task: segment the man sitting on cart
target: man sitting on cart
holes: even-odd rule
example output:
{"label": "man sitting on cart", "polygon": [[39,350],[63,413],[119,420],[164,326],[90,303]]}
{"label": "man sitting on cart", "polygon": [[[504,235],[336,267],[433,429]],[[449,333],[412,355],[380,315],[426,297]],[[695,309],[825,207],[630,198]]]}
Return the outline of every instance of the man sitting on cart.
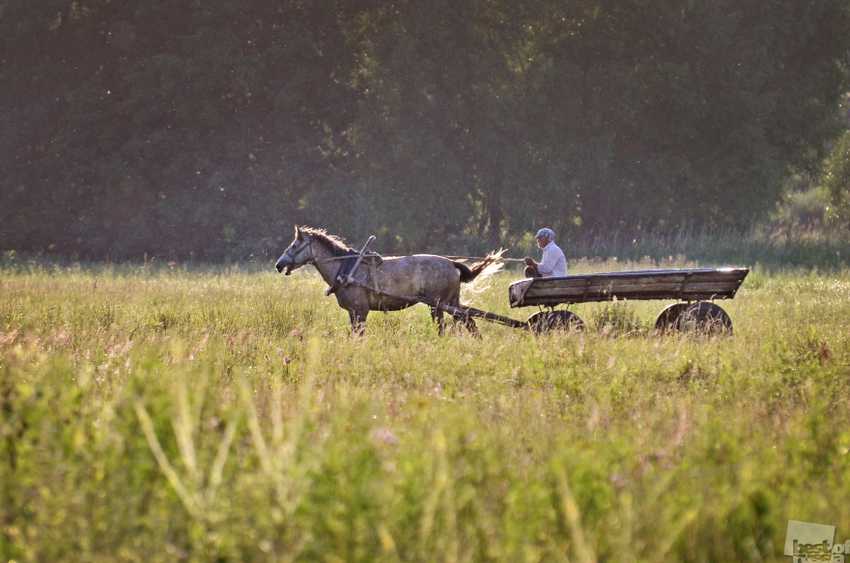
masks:
{"label": "man sitting on cart", "polygon": [[567,264],[565,256],[562,250],[555,244],[555,233],[551,228],[543,227],[537,231],[536,236],[537,245],[542,251],[542,259],[539,263],[529,257],[525,258],[526,267],[524,273],[526,277],[558,277],[567,275]]}

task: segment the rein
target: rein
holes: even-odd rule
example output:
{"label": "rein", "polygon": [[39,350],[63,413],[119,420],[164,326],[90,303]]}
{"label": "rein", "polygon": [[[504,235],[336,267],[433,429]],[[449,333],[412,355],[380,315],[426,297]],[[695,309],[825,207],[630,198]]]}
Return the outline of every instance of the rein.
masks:
{"label": "rein", "polygon": [[[353,258],[357,256],[356,252],[355,254],[346,255],[342,256],[335,256],[327,258],[321,259],[316,259],[315,262],[328,262],[346,260]],[[364,259],[368,259],[377,256],[375,255],[364,255]]]}

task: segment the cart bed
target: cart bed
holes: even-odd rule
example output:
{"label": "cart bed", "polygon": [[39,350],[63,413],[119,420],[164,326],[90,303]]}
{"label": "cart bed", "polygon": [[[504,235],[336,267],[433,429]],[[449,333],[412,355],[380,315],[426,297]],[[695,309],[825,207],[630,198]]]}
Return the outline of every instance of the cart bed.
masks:
{"label": "cart bed", "polygon": [[633,300],[674,299],[684,301],[696,301],[733,298],[748,272],[748,268],[707,268],[703,269],[677,269],[651,270],[573,275],[562,277],[532,278],[524,279],[511,284],[509,288],[509,301],[511,307],[542,305],[551,306],[562,304],[615,300]]}

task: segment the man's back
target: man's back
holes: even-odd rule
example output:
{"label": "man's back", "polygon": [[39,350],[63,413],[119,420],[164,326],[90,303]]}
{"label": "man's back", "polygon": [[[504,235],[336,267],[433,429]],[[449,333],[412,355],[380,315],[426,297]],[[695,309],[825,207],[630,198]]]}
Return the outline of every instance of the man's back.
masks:
{"label": "man's back", "polygon": [[556,245],[554,241],[550,241],[542,250],[542,259],[538,267],[538,270],[541,276],[550,277],[559,277],[567,275],[567,267],[566,258],[562,250]]}

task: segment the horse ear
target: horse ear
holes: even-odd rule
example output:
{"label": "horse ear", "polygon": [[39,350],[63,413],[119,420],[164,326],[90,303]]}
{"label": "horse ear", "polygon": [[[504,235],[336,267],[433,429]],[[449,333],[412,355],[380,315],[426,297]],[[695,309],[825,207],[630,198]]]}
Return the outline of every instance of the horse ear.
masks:
{"label": "horse ear", "polygon": [[297,224],[295,227],[295,236],[296,240],[302,240],[303,236],[299,226]]}

